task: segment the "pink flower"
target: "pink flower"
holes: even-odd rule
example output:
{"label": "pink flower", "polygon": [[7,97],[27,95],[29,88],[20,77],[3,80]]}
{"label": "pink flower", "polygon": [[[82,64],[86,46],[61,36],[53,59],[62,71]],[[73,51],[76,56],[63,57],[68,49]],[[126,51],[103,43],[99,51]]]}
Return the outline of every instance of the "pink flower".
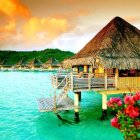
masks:
{"label": "pink flower", "polygon": [[136,101],[140,100],[140,91],[136,93],[133,97],[135,101]]}
{"label": "pink flower", "polygon": [[119,129],[120,128],[120,124],[118,122],[118,118],[117,117],[113,117],[115,118],[111,119],[111,124],[114,128],[115,127]]}
{"label": "pink flower", "polygon": [[124,103],[126,104],[130,104],[133,105],[135,103],[134,98],[133,96],[127,95],[126,95],[124,99]]}
{"label": "pink flower", "polygon": [[115,107],[122,106],[122,103],[121,98],[117,97],[119,98],[110,98],[110,99],[107,103],[108,107],[114,108]]}
{"label": "pink flower", "polygon": [[132,118],[135,118],[139,116],[139,108],[137,107],[135,107],[131,105],[130,105],[126,107],[125,112],[126,114]]}
{"label": "pink flower", "polygon": [[122,101],[119,101],[118,104],[118,106],[122,106]]}

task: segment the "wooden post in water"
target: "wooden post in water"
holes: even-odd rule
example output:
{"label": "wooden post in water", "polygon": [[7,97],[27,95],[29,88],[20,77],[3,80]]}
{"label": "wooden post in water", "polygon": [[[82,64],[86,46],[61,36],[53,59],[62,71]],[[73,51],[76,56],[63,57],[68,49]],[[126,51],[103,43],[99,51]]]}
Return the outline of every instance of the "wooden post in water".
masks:
{"label": "wooden post in water", "polygon": [[81,100],[81,92],[75,92],[78,94],[78,99],[80,103]]}
{"label": "wooden post in water", "polygon": [[107,94],[103,93],[102,96],[102,113],[101,120],[109,119],[107,117]]}
{"label": "wooden post in water", "polygon": [[80,93],[76,92],[74,94],[74,102],[75,110],[74,108],[75,114],[75,121],[78,122],[79,122],[80,118],[79,120],[79,94]]}

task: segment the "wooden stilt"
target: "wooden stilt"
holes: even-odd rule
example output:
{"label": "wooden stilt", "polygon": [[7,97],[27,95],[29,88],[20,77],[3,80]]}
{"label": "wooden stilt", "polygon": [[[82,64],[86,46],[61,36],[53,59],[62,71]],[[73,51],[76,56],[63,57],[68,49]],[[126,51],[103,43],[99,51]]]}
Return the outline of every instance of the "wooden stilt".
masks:
{"label": "wooden stilt", "polygon": [[79,101],[81,101],[81,92],[79,92]]}
{"label": "wooden stilt", "polygon": [[81,100],[81,92],[76,92],[77,95],[78,93],[78,99],[80,103]]}
{"label": "wooden stilt", "polygon": [[107,95],[106,94],[102,94],[102,113],[101,120],[109,119],[107,117]]}
{"label": "wooden stilt", "polygon": [[80,118],[79,120],[79,93],[77,91],[74,95],[74,102],[75,110],[74,108],[75,114],[75,121],[78,122],[79,122]]}

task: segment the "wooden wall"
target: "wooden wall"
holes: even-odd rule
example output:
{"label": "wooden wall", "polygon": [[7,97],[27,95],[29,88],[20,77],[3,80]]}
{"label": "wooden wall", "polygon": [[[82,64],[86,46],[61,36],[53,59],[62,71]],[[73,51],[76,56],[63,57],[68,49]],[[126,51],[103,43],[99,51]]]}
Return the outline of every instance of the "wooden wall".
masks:
{"label": "wooden wall", "polygon": [[118,80],[118,88],[136,88],[140,89],[140,77],[119,77]]}

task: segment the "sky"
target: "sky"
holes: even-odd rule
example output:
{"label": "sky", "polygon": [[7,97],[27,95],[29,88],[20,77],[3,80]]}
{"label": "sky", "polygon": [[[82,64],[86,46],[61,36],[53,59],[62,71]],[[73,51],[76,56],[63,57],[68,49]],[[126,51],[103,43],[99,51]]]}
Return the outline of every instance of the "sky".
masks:
{"label": "sky", "polygon": [[140,29],[140,0],[0,0],[0,50],[9,50],[24,51],[41,50],[49,48],[57,48],[63,50],[71,51],[76,53],[82,48],[112,19],[117,16],[121,17],[139,29]]}

